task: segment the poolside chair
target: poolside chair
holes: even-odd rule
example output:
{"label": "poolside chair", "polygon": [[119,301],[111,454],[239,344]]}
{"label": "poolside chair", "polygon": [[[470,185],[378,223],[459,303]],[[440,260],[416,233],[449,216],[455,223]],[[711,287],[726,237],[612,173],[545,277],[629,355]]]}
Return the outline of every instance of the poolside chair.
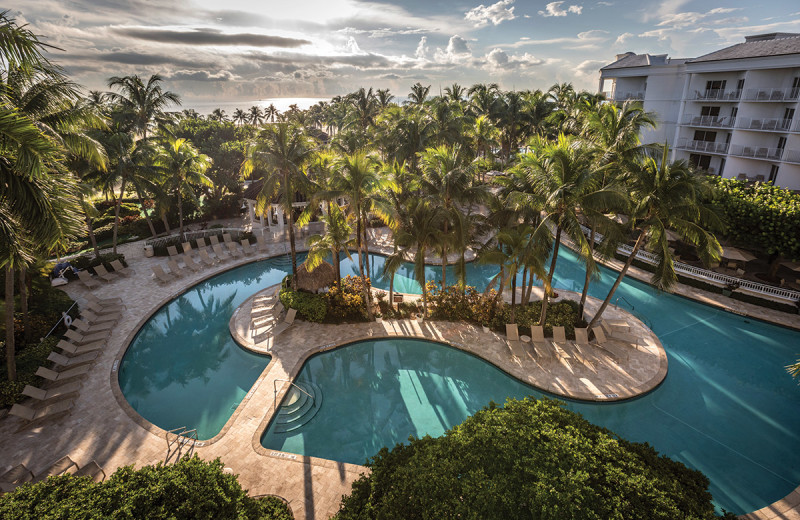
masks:
{"label": "poolside chair", "polygon": [[188,270],[185,268],[181,268],[175,260],[171,259],[166,262],[170,270],[171,274],[178,277],[182,277]]}
{"label": "poolside chair", "polygon": [[191,255],[191,254],[193,250],[189,241],[182,243],[182,249],[184,254],[187,255]]}
{"label": "poolside chair", "polygon": [[126,310],[125,304],[116,304],[96,303],[90,300],[86,303],[85,309],[89,310],[98,316],[101,316],[115,314],[119,314]]}
{"label": "poolside chair", "polygon": [[100,264],[94,267],[95,272],[99,277],[108,282],[112,282],[119,278],[119,275],[113,273],[109,273],[102,264]]}
{"label": "poolside chair", "polygon": [[296,309],[289,308],[284,319],[282,322],[278,324],[273,335],[277,335],[283,332],[287,329],[293,324],[296,314]]}
{"label": "poolside chair", "polygon": [[36,476],[33,482],[39,482],[44,480],[51,476],[57,476],[64,475],[68,473],[72,473],[78,469],[77,465],[69,456],[65,456],[53,463],[44,471]]}
{"label": "poolside chair", "polygon": [[61,398],[74,394],[81,388],[81,382],[77,381],[64,384],[57,387],[45,390],[27,384],[22,391],[21,394],[32,398],[36,400],[44,402]]}
{"label": "poolside chair", "polygon": [[106,479],[106,473],[99,465],[96,461],[92,460],[92,461],[82,467],[72,475],[75,477],[82,477],[87,476],[91,478],[95,482],[100,482]]}
{"label": "poolside chair", "polygon": [[35,375],[54,382],[61,382],[76,377],[81,377],[87,374],[90,368],[90,365],[84,365],[58,372],[51,369],[40,366],[35,373]]}
{"label": "poolside chair", "polygon": [[34,477],[33,473],[23,464],[18,464],[18,465],[8,470],[1,475],[0,476],[0,482],[21,485],[22,483],[31,482]]}
{"label": "poolside chair", "polygon": [[87,288],[91,290],[100,286],[101,284],[92,277],[87,271],[83,270],[84,271],[78,271],[78,275],[79,279]]}
{"label": "poolside chair", "polygon": [[173,277],[168,274],[164,271],[160,265],[152,265],[152,269],[155,276],[161,283],[168,283],[173,281]]}
{"label": "poolside chair", "polygon": [[105,342],[99,341],[82,345],[76,345],[65,340],[60,340],[56,346],[65,352],[74,355],[78,355],[96,350],[99,350],[105,347]]}
{"label": "poolside chair", "polygon": [[186,253],[182,257],[184,264],[190,269],[195,272],[202,270],[203,266],[200,264],[194,261],[190,254]]}
{"label": "poolside chair", "polygon": [[257,243],[257,247],[259,251],[266,252],[268,251],[268,245],[264,237],[262,236],[258,236],[256,237]]}
{"label": "poolside chair", "polygon": [[214,245],[218,245],[220,244],[219,239],[217,235],[212,235],[209,237],[209,241],[212,247],[212,249]]}
{"label": "poolside chair", "polygon": [[214,244],[212,247],[214,252],[216,256],[219,261],[226,260],[231,258],[231,256],[223,250],[220,244]]}
{"label": "poolside chair", "polygon": [[533,350],[537,357],[544,358],[552,358],[552,347],[549,341],[545,338],[543,326],[531,326],[531,345]]}
{"label": "poolside chair", "polygon": [[33,409],[20,404],[14,404],[8,414],[23,418],[26,422],[21,429],[27,428],[47,419],[52,419],[56,417],[60,417],[69,413],[73,405],[73,401],[69,400],[65,400],[39,409]]}
{"label": "poolside chair", "polygon": [[567,343],[566,335],[565,332],[565,328],[562,326],[553,326],[553,343],[562,345]]}
{"label": "poolside chair", "polygon": [[592,329],[592,332],[594,332],[595,338],[595,344],[606,344],[608,341],[607,337],[606,337],[602,327],[596,327]]}
{"label": "poolside chair", "polygon": [[99,305],[123,305],[123,300],[120,298],[101,298],[91,293],[84,296],[90,302]]}
{"label": "poolside chair", "polygon": [[120,313],[108,314],[102,315],[96,314],[90,310],[82,310],[80,316],[87,322],[92,326],[99,324],[110,322],[116,323],[123,315]]}
{"label": "poolside chair", "polygon": [[207,250],[211,247],[206,244],[204,238],[200,237],[196,239],[196,243],[199,251]]}
{"label": "poolside chair", "polygon": [[126,277],[131,275],[134,271],[129,267],[127,267],[122,264],[120,260],[114,260],[110,262],[111,268],[112,268],[114,273],[117,273],[121,275]]}
{"label": "poolside chair", "polygon": [[76,319],[72,321],[72,326],[83,334],[99,332],[103,331],[107,331],[115,327],[115,322],[108,321],[106,322],[91,324],[81,319]]}
{"label": "poolside chair", "polygon": [[506,329],[507,343],[511,351],[514,356],[521,360],[524,355],[522,344],[520,340],[517,324],[506,324]]}
{"label": "poolside chair", "polygon": [[168,254],[170,257],[174,257],[178,255],[179,254],[177,250],[176,246],[172,245],[170,246],[168,246],[167,249]]}
{"label": "poolside chair", "polygon": [[216,261],[209,256],[207,250],[205,249],[200,249],[199,252],[199,259],[201,263],[207,266],[211,266],[215,265]]}
{"label": "poolside chair", "polygon": [[256,249],[252,247],[248,239],[244,239],[241,243],[243,250],[245,256],[250,256],[256,253]]}
{"label": "poolside chair", "polygon": [[575,328],[575,335],[576,337],[575,344],[580,345],[589,345],[588,332],[588,328]]}
{"label": "poolside chair", "polygon": [[231,235],[228,233],[224,233],[222,236],[224,244],[225,243],[231,243],[232,241]]}
{"label": "poolside chair", "polygon": [[108,339],[111,334],[111,331],[103,331],[84,335],[80,332],[73,329],[68,329],[63,335],[72,342],[77,345],[82,345]]}
{"label": "poolside chair", "polygon": [[230,253],[234,258],[238,258],[242,256],[242,252],[240,252],[238,248],[236,243],[231,241],[228,241],[225,243]]}
{"label": "poolside chair", "polygon": [[95,361],[100,352],[96,351],[86,353],[72,357],[65,356],[56,352],[51,352],[47,359],[55,364],[65,368],[71,368]]}

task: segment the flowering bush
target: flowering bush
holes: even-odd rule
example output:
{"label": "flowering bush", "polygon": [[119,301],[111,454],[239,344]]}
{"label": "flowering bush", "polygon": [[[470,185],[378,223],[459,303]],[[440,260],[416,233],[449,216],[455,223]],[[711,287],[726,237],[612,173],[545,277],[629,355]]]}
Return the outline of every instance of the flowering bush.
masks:
{"label": "flowering bush", "polygon": [[[327,299],[328,307],[327,321],[339,322],[344,321],[367,321],[367,312],[364,300],[364,283],[361,278],[348,275],[342,279],[341,287],[334,283],[328,292],[323,296]],[[366,290],[369,295],[370,289],[370,281],[368,277],[366,280]]]}

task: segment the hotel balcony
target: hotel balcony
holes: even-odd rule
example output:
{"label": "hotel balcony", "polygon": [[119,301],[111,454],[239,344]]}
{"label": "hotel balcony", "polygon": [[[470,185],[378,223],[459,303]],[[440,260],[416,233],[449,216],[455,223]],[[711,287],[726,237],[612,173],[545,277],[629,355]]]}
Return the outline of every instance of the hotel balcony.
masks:
{"label": "hotel balcony", "polygon": [[613,92],[613,100],[616,101],[639,100],[644,100],[645,96],[645,92],[641,91],[636,92]]}
{"label": "hotel balcony", "polygon": [[736,124],[736,128],[755,131],[764,131],[784,133],[792,131],[800,131],[798,125],[795,123],[795,130],[791,129],[792,119],[761,119],[739,118]]}
{"label": "hotel balcony", "polygon": [[755,102],[795,102],[800,94],[800,88],[772,88],[770,89],[749,89],[744,92],[743,100]]}
{"label": "hotel balcony", "polygon": [[773,148],[737,145],[731,145],[729,154],[732,156],[748,158],[771,161],[780,161],[784,150],[781,148]]}
{"label": "hotel balcony", "polygon": [[685,138],[680,138],[676,148],[688,151],[697,151],[712,154],[723,155],[727,153],[728,149],[728,145],[725,143],[718,143],[706,141],[701,141],[689,140]]}
{"label": "hotel balcony", "polygon": [[733,128],[736,118],[732,117],[709,116],[687,115],[685,114],[681,124],[685,126],[713,128]]}
{"label": "hotel balcony", "polygon": [[695,91],[694,96],[689,98],[694,100],[705,101],[734,102],[738,102],[741,96],[742,90],[737,90],[709,89],[702,91]]}
{"label": "hotel balcony", "polygon": [[800,164],[800,150],[794,150],[790,149],[785,151],[783,159],[783,162],[796,164]]}

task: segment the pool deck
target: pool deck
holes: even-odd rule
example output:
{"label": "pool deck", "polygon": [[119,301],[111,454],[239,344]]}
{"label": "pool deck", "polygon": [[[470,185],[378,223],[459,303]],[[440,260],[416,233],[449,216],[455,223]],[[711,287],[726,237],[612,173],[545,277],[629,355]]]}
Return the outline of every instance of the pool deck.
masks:
{"label": "pool deck", "polygon": [[[448,322],[393,320],[384,322],[329,326],[297,321],[275,341],[272,351],[273,359],[219,435],[213,439],[183,448],[182,454],[193,452],[205,459],[221,458],[227,467],[238,474],[241,485],[253,495],[275,494],[288,499],[297,519],[324,519],[336,512],[342,495],[349,493],[351,484],[365,469],[361,466],[267,450],[260,446],[260,435],[266,427],[273,408],[289,388],[288,384],[277,380],[295,377],[307,356],[324,349],[358,340],[405,335],[441,341],[472,351],[522,380],[533,384],[538,370],[546,369],[536,359],[513,355],[502,336],[484,332],[478,327]],[[151,266],[165,263],[165,258],[144,258],[141,242],[119,246],[135,272],[132,276],[108,283],[93,292],[101,298],[124,297],[127,307],[126,318],[120,322],[83,383],[71,414],[38,427],[17,432],[22,421],[14,417],[0,418],[0,435],[3,439],[3,448],[0,452],[0,471],[22,462],[36,474],[64,455],[68,455],[80,465],[96,460],[109,475],[123,465],[140,466],[175,460],[176,452],[168,453],[163,430],[149,424],[131,410],[119,391],[116,370],[123,354],[139,327],[166,302],[198,282],[238,265],[285,252],[282,244],[273,245],[268,253],[208,268],[163,286],[152,279]],[[625,384],[635,388],[637,368],[621,359],[618,372],[609,367],[597,369],[619,378],[615,385],[593,388],[596,375],[582,365],[562,364],[550,365],[553,388],[559,389],[559,385],[590,395],[619,393]],[[744,517],[750,519],[800,519],[800,491],[799,487],[784,499]],[[87,291],[80,283],[71,283],[64,288],[73,298],[82,302]],[[628,359],[640,363],[646,353],[628,352]],[[724,306],[727,298],[697,291]],[[785,313],[766,311],[769,322]],[[281,383],[276,396],[272,386]]]}

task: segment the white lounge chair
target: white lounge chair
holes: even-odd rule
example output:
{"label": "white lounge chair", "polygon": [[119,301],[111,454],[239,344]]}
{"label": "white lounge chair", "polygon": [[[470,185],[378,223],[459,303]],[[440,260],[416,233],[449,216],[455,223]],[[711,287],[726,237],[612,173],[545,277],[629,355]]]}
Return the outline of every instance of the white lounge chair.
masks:
{"label": "white lounge chair", "polygon": [[74,381],[74,382],[63,384],[54,388],[45,390],[31,385],[26,385],[22,391],[21,394],[32,398],[36,400],[44,402],[57,399],[62,399],[79,391],[82,383],[78,381]]}
{"label": "white lounge chair", "polygon": [[181,277],[188,272],[188,269],[180,267],[176,261],[172,259],[167,261],[168,268],[169,266],[170,271],[174,276]]}
{"label": "white lounge chair", "polygon": [[65,456],[53,463],[44,471],[36,476],[33,482],[40,482],[52,476],[59,476],[75,472],[78,468],[76,463],[68,456]]}
{"label": "white lounge chair", "polygon": [[227,241],[226,244],[227,248],[230,253],[234,258],[238,258],[242,256],[242,252],[240,251],[239,250],[236,243],[231,241]]}
{"label": "white lounge chair", "polygon": [[76,377],[80,377],[86,375],[90,369],[90,365],[84,365],[58,372],[51,369],[40,366],[34,374],[50,381],[61,382]]}
{"label": "white lounge chair", "polygon": [[76,345],[83,345],[94,342],[106,340],[111,335],[111,331],[102,331],[85,334],[73,329],[68,329],[64,334],[64,336]]}
{"label": "white lounge chair", "polygon": [[8,414],[19,417],[26,421],[23,428],[28,427],[45,420],[63,416],[70,412],[74,402],[70,400],[66,400],[38,409],[33,409],[20,404],[14,404]]}
{"label": "white lounge chair", "polygon": [[101,284],[91,276],[86,270],[77,272],[79,279],[87,288],[91,290],[100,286]]}
{"label": "white lounge chair", "polygon": [[202,270],[203,266],[200,264],[195,262],[189,253],[185,253],[182,257],[184,264],[190,269],[195,272]]}
{"label": "white lounge chair", "polygon": [[267,252],[268,250],[268,245],[264,237],[260,235],[256,237],[258,250],[262,252]]}
{"label": "white lounge chair", "polygon": [[94,333],[111,330],[115,327],[115,322],[111,321],[103,322],[99,322],[91,324],[81,319],[74,319],[71,325],[82,334]]}
{"label": "white lounge chair", "polygon": [[216,256],[219,261],[230,259],[231,257],[230,255],[224,252],[224,251],[219,243],[212,245],[212,248]]}
{"label": "white lounge chair", "polygon": [[179,254],[177,248],[173,245],[169,245],[171,246],[167,246],[167,250],[168,254],[170,257],[174,257],[178,255]]}
{"label": "white lounge chair", "polygon": [[77,345],[61,339],[56,346],[65,352],[74,355],[79,355],[84,353],[103,349],[106,345],[104,341],[98,341],[82,345]]}
{"label": "white lounge chair", "polygon": [[81,311],[81,317],[92,326],[98,324],[110,322],[116,323],[123,315],[120,313],[111,313],[103,315],[97,314],[90,310],[86,309]]}
{"label": "white lounge chair", "polygon": [[119,278],[119,275],[113,273],[109,273],[102,264],[100,264],[94,267],[95,272],[99,277],[108,282],[112,282]]}
{"label": "white lounge chair", "polygon": [[110,262],[111,267],[114,271],[114,272],[126,277],[132,274],[133,270],[129,267],[123,265],[120,260],[114,260]]}
{"label": "white lounge chair", "polygon": [[99,465],[96,461],[92,460],[92,461],[88,463],[76,471],[73,475],[75,477],[83,477],[87,476],[91,478],[95,482],[99,482],[103,481],[106,477],[105,471]]}
{"label": "white lounge chair", "polygon": [[520,340],[517,324],[506,324],[506,329],[507,343],[513,355],[520,360],[522,360],[524,356],[524,353],[521,341]]}
{"label": "white lounge chair", "polygon": [[206,249],[200,249],[199,252],[199,258],[202,263],[207,266],[212,266],[216,264],[216,261],[210,257]]}
{"label": "white lounge chair", "polygon": [[90,302],[100,305],[123,305],[123,300],[117,297],[115,298],[101,298],[91,293],[84,296]]}
{"label": "white lounge chair", "polygon": [[152,265],[152,269],[155,276],[161,283],[167,283],[172,282],[174,278],[165,272],[160,265]]}
{"label": "white lounge chair", "polygon": [[56,352],[51,352],[47,359],[60,366],[66,368],[70,368],[95,361],[100,352],[96,351],[89,352],[72,357],[65,356]]}
{"label": "white lounge chair", "polygon": [[290,308],[287,312],[283,322],[277,325],[274,335],[280,334],[290,327],[293,323],[296,315],[296,309]]}
{"label": "white lounge chair", "polygon": [[244,239],[241,243],[245,256],[250,256],[256,253],[256,251],[251,245],[248,239]]}

